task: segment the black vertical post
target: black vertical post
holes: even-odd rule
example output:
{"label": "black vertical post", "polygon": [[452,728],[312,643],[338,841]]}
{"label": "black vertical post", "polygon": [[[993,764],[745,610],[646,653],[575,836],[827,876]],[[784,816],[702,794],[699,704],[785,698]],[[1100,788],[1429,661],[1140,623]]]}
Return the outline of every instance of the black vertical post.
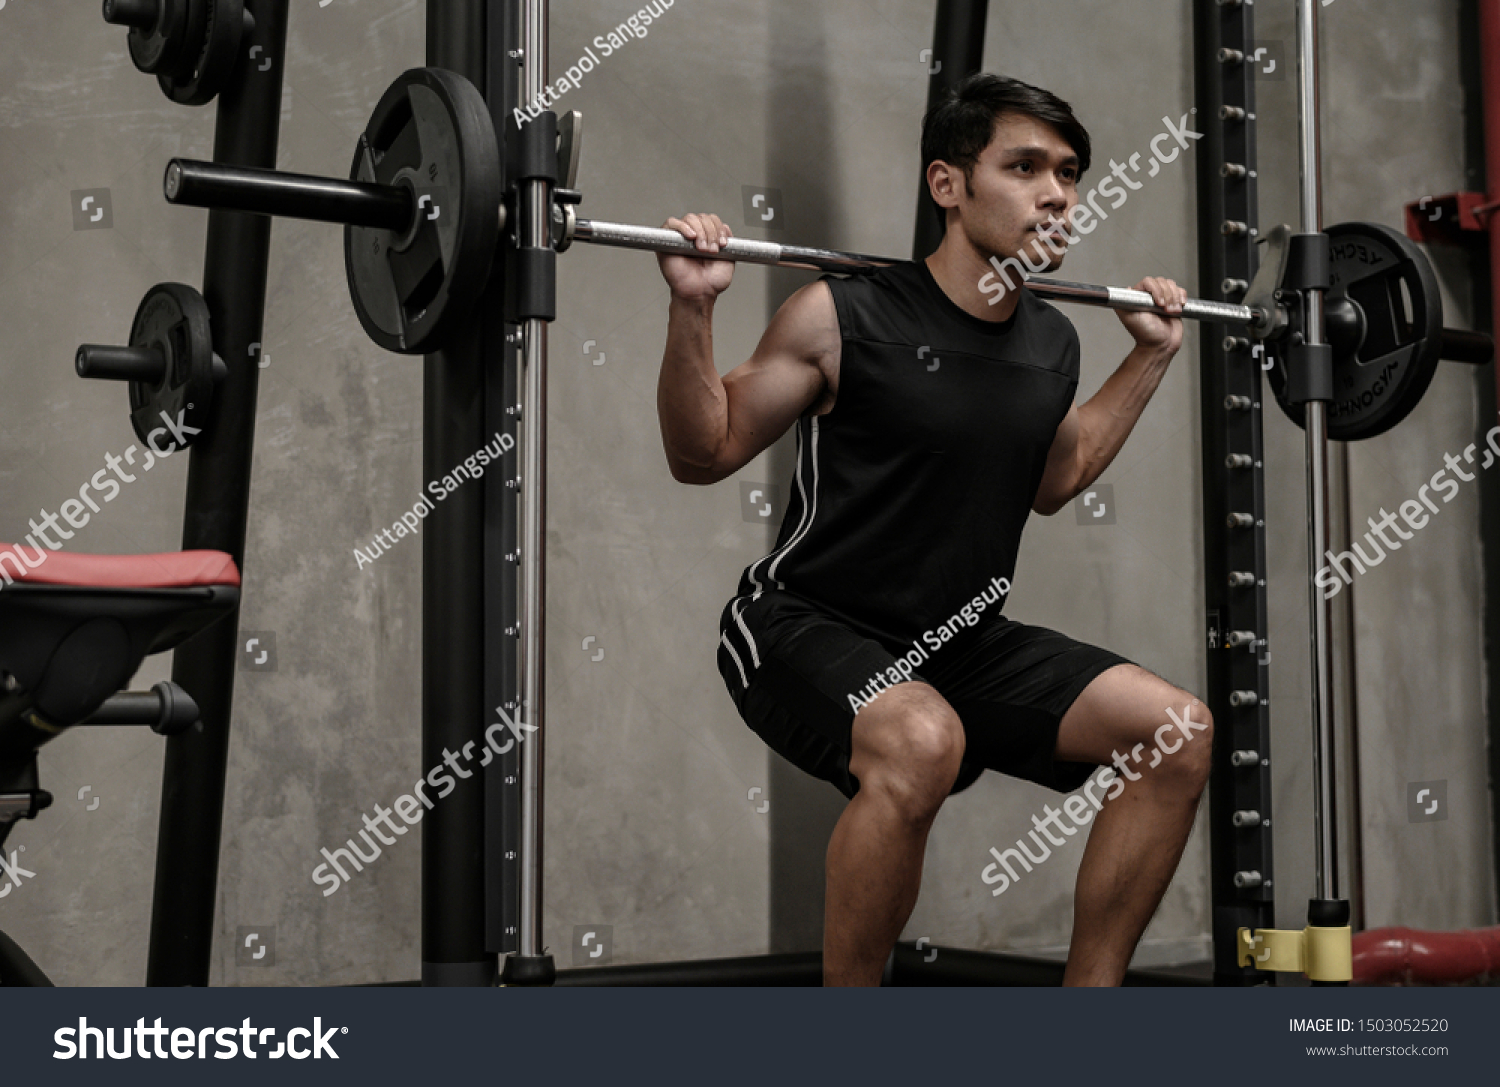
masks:
{"label": "black vertical post", "polygon": [[[423,534],[423,772],[462,757],[467,744],[478,753],[485,743],[485,487],[461,488],[433,510]],[[467,778],[455,773],[456,788],[424,816],[422,870],[422,978],[424,985],[493,986],[497,976],[497,955],[487,949],[485,915],[485,779],[471,770]],[[424,367],[424,480],[437,479],[488,442],[486,417],[488,362],[502,358],[502,344],[493,343],[481,314],[494,308],[499,282],[493,279],[474,316],[443,351],[426,356]],[[427,11],[427,64],[463,75],[483,93],[487,93],[488,0],[429,0]]]}
{"label": "black vertical post", "polygon": [[[238,606],[234,612],[176,650],[171,678],[192,695],[202,712],[202,728],[167,740],[146,984],[163,986],[208,985],[233,687],[237,657]],[[271,227],[270,217],[219,211],[209,212],[203,292],[212,318],[214,349],[227,364],[228,375],[218,388],[212,418],[190,451],[182,548],[226,551],[243,570],[259,368],[249,346],[261,341]],[[220,163],[270,168],[276,164],[289,0],[247,0],[256,28],[242,47],[238,70],[218,99],[214,159]],[[254,44],[273,62],[267,71],[242,62]]]}
{"label": "black vertical post", "polygon": [[[966,77],[982,69],[984,42],[989,0],[938,0],[927,104],[928,111],[941,101],[942,97]],[[938,248],[945,232],[945,223],[928,195],[928,189],[924,175],[919,190],[913,256],[913,260],[922,260]]]}
{"label": "black vertical post", "polygon": [[[1269,696],[1261,363],[1239,330],[1207,323],[1200,332],[1203,492],[1207,636],[1207,699],[1216,724],[1210,787],[1211,889],[1215,984],[1224,985],[1271,983],[1275,976],[1237,965],[1237,929],[1274,926],[1271,831],[1260,822],[1270,818]],[[1251,65],[1221,58],[1221,48],[1254,55],[1253,8],[1250,3],[1194,0],[1195,126],[1205,135],[1197,148],[1200,290],[1203,297],[1239,301],[1241,294],[1226,281],[1251,281],[1258,262],[1255,242],[1258,222],[1254,83]],[[1230,515],[1251,514],[1253,527],[1229,527]],[[1229,457],[1250,457],[1248,466]]]}

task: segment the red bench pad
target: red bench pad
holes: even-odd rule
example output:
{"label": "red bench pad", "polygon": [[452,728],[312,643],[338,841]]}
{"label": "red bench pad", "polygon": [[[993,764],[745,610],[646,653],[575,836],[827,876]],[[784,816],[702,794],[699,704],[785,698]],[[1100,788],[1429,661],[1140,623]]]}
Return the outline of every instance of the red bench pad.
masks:
{"label": "red bench pad", "polygon": [[[18,582],[87,588],[152,589],[183,588],[203,586],[240,586],[240,574],[232,558],[226,553],[206,550],[140,555],[96,555],[34,549],[27,546],[0,543],[0,588],[10,579]],[[39,554],[46,557],[33,569],[20,559],[17,549],[34,562]]]}

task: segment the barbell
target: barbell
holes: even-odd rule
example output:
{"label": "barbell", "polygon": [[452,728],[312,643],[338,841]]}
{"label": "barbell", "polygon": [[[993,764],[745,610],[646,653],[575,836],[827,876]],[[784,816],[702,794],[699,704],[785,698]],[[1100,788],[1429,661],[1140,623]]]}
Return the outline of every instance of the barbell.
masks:
{"label": "barbell", "polygon": [[[471,83],[447,70],[427,68],[407,71],[384,93],[358,143],[349,180],[181,159],[170,161],[163,184],[170,203],[343,224],[349,289],[362,324],[376,344],[399,353],[424,354],[439,349],[467,317],[485,288],[507,219],[503,174],[492,115]],[[1494,356],[1490,337],[1445,329],[1436,279],[1424,254],[1400,234],[1375,224],[1352,223],[1331,227],[1333,287],[1327,294],[1328,336],[1333,347],[1335,401],[1330,410],[1330,437],[1347,442],[1384,432],[1414,410],[1442,359],[1483,364]],[[1302,407],[1285,399],[1286,376],[1273,348],[1289,324],[1277,277],[1286,263],[1270,257],[1240,303],[1190,298],[1178,314],[1166,314],[1145,291],[1024,276],[1025,287],[1044,299],[1223,324],[1249,335],[1230,340],[1251,355],[1251,340],[1267,341],[1272,388],[1290,419],[1302,425]],[[560,252],[576,241],[588,244],[836,273],[861,273],[898,263],[897,259],[738,238],[709,255],[672,230],[577,218],[581,193],[566,186],[555,190],[553,242]],[[578,142],[575,113],[563,125],[568,175],[576,169]]]}

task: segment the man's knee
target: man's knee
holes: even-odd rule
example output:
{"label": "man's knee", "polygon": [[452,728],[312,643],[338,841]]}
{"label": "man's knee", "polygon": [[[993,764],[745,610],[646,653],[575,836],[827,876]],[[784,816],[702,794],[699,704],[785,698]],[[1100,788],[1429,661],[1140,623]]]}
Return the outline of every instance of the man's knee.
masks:
{"label": "man's knee", "polygon": [[934,698],[910,697],[890,699],[902,689],[896,688],[880,701],[890,700],[887,706],[873,705],[856,717],[851,772],[859,779],[861,790],[872,789],[890,797],[909,817],[920,819],[931,818],[947,796],[958,774],[966,743],[959,717],[934,692]]}
{"label": "man's knee", "polygon": [[1206,786],[1211,772],[1214,721],[1207,705],[1185,692],[1180,692],[1168,712],[1168,720],[1157,730],[1154,738],[1159,751],[1163,752],[1163,768],[1171,778],[1196,794]]}

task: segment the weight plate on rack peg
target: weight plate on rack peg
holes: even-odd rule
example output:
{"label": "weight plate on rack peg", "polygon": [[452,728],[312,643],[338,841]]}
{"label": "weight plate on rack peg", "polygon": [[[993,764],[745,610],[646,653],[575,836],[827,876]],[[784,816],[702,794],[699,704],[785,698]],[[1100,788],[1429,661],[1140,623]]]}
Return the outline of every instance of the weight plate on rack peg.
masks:
{"label": "weight plate on rack peg", "polygon": [[377,344],[393,352],[422,355],[437,350],[472,312],[488,280],[498,241],[503,178],[494,124],[487,104],[471,83],[440,68],[410,70],[396,80],[378,103],[357,148],[350,175],[355,181],[404,186],[411,191],[414,220],[405,232],[349,225],[345,232],[346,272],[355,309],[365,330]]}
{"label": "weight plate on rack peg", "polygon": [[[187,429],[203,430],[208,427],[215,395],[216,377],[224,373],[224,364],[214,354],[208,305],[197,291],[183,284],[163,283],[148,290],[133,320],[129,346],[159,351],[166,362],[161,383],[131,381],[129,390],[132,424],[141,441],[158,448],[186,449],[195,437]],[[167,424],[168,419],[185,434],[180,441]]]}
{"label": "weight plate on rack peg", "polygon": [[197,29],[177,71],[158,73],[158,81],[164,93],[174,101],[184,105],[199,106],[210,103],[228,82],[242,59],[240,47],[245,33],[254,23],[244,8],[244,0],[189,0],[190,21],[196,21]]}

